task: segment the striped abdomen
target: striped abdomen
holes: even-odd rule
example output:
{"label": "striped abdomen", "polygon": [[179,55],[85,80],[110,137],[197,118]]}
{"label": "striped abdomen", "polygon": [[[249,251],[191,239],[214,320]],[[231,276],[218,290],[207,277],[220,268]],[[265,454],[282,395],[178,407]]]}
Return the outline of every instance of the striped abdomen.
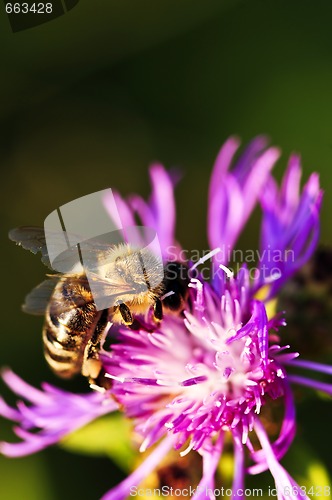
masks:
{"label": "striped abdomen", "polygon": [[86,377],[97,378],[101,367],[98,356],[100,337],[106,325],[107,319],[107,310],[97,312],[86,277],[82,275],[77,277],[63,277],[56,286],[46,311],[45,322],[43,332],[43,339],[45,358],[52,370],[58,375],[64,378],[68,378],[80,372]]}

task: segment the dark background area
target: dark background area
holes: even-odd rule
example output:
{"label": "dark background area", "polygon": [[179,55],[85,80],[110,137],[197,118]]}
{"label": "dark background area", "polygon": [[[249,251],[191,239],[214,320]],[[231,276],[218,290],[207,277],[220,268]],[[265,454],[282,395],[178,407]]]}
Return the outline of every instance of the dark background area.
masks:
{"label": "dark background area", "polygon": [[[332,3],[328,0],[253,0],[249,1],[223,0],[172,0],[146,1],[81,0],[70,12],[48,23],[13,34],[2,4],[0,8],[0,46],[1,78],[0,82],[1,248],[3,281],[0,361],[34,385],[46,380],[66,388],[84,390],[84,381],[61,383],[48,371],[42,356],[41,339],[42,319],[24,315],[20,309],[24,297],[43,277],[47,270],[37,257],[17,247],[7,239],[8,229],[20,225],[42,225],[46,216],[57,207],[80,196],[111,186],[125,194],[136,192],[146,196],[149,192],[147,165],[158,159],[167,167],[179,167],[184,175],[176,191],[178,211],[177,237],[185,249],[207,249],[206,232],[207,185],[214,159],[222,143],[232,134],[240,135],[244,143],[257,134],[266,133],[284,152],[275,172],[279,179],[291,151],[301,152],[305,180],[313,170],[319,171],[325,194],[322,219],[322,243],[331,244],[332,178]],[[76,498],[92,499],[100,497],[117,479],[117,468],[106,459],[79,456],[54,448],[32,457],[15,460],[1,459],[0,497],[8,499],[54,500]],[[322,399],[316,406],[305,401],[300,406],[300,434],[322,463],[331,470],[330,457],[319,416],[331,413],[331,405]],[[254,222],[240,244],[247,248],[257,248],[258,227]],[[0,437],[9,441],[12,437],[9,424],[1,419]],[[11,399],[4,387],[1,391]]]}

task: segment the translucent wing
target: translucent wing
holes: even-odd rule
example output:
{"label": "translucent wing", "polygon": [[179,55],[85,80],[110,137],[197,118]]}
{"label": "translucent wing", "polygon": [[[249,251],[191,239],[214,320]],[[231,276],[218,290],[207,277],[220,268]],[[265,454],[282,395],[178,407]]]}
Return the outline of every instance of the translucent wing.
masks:
{"label": "translucent wing", "polygon": [[[100,265],[106,265],[110,259],[111,251],[114,246],[123,243],[123,236],[122,231],[115,231],[87,240],[82,237],[64,232],[48,232],[46,241],[45,233],[43,228],[31,226],[24,226],[13,229],[9,232],[9,238],[19,245],[35,254],[40,252],[42,256],[41,261],[51,269],[65,273],[73,272],[74,268],[76,273],[82,273],[85,267],[94,270]],[[53,256],[57,255],[51,264],[49,254],[49,249]],[[81,243],[70,246],[70,241],[81,241]],[[69,242],[64,250],[64,241]]]}
{"label": "translucent wing", "polygon": [[[77,283],[81,279],[81,286],[92,292],[92,300],[88,302],[95,302],[99,311],[111,307],[124,295],[136,295],[135,285],[126,283],[116,272],[112,272],[112,267],[115,266],[113,247],[119,243],[124,244],[121,231],[111,233],[112,244],[110,241],[110,233],[88,240],[84,240],[76,235],[72,235],[65,232],[47,232],[47,245],[43,228],[34,227],[21,227],[11,230],[8,237],[24,248],[29,250],[35,254],[39,252],[42,254],[42,261],[51,268],[64,274],[67,280],[72,279]],[[43,314],[54,290],[56,278],[43,283],[37,287],[27,296],[24,310],[33,314]],[[81,307],[86,301],[86,296],[80,294],[80,289],[76,288],[78,295],[73,302],[63,300],[61,296],[52,298],[54,305],[56,300],[60,309],[65,310],[75,307]],[[64,238],[68,241],[82,241],[78,244],[64,249]],[[53,254],[58,256],[52,262],[52,267],[48,253],[50,246]],[[102,275],[101,266],[106,266],[107,278]]]}
{"label": "translucent wing", "polygon": [[137,290],[129,284],[125,283],[121,280],[117,280],[115,275],[105,278],[101,277],[94,273],[90,272],[88,278],[89,283],[93,289],[93,296],[95,301],[104,298],[102,297],[115,298],[120,297],[125,294],[137,294]]}
{"label": "translucent wing", "polygon": [[12,229],[9,233],[9,238],[20,246],[30,251],[36,255],[39,251],[42,255],[42,262],[49,267],[51,267],[48,255],[46,242],[45,238],[45,234],[43,228],[31,226],[25,226]]}
{"label": "translucent wing", "polygon": [[105,303],[105,309],[109,307],[110,303],[113,303],[124,294],[137,293],[130,286],[112,281],[111,279],[103,279],[96,275],[92,274],[90,278],[94,281],[93,292],[89,295],[83,292],[90,292],[90,287],[89,282],[86,276],[68,275],[64,278],[67,285],[70,285],[70,290],[73,291],[73,295],[69,300],[68,296],[66,301],[59,291],[59,293],[54,294],[55,287],[58,283],[61,276],[55,275],[44,281],[32,290],[26,297],[22,308],[24,312],[35,315],[44,315],[50,300],[52,300],[52,304],[53,310],[56,310],[58,314],[84,306],[85,304],[97,301],[98,304]]}
{"label": "translucent wing", "polygon": [[59,280],[58,276],[44,281],[36,287],[26,296],[25,301],[22,307],[23,311],[30,314],[39,315],[44,315],[47,306],[49,302],[54,291],[54,289]]}
{"label": "translucent wing", "polygon": [[[39,315],[44,315],[49,302],[52,300],[53,309],[59,314],[68,310],[84,306],[87,303],[93,302],[93,297],[87,294],[82,292],[83,291],[89,292],[89,284],[86,276],[67,276],[64,278],[60,275],[51,275],[50,278],[44,281],[38,285],[26,296],[25,301],[22,307],[23,311],[30,314]],[[68,289],[72,292],[72,296],[67,298],[63,296],[59,290],[55,294],[55,288],[59,282],[61,278]]]}

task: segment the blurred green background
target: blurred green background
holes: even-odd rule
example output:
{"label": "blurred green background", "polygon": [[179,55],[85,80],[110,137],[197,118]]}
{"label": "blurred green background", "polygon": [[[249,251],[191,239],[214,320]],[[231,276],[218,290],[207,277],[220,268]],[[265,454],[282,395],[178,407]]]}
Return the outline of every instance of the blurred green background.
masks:
{"label": "blurred green background", "polygon": [[[332,199],[332,4],[330,0],[246,0],[159,0],[155,2],[144,0],[81,0],[73,10],[53,21],[21,32],[12,33],[2,4],[0,11],[0,76],[1,246],[3,272],[2,315],[0,361],[34,384],[47,380],[67,388],[85,390],[84,382],[59,383],[44,364],[41,345],[41,319],[25,315],[19,310],[25,294],[43,278],[46,270],[37,258],[7,240],[8,229],[20,225],[41,225],[47,214],[68,201],[107,187],[114,187],[124,194],[134,193],[149,194],[147,167],[154,159],[182,169],[184,176],[177,189],[178,221],[177,236],[185,248],[205,249],[207,188],[212,164],[220,146],[230,134],[237,134],[246,142],[257,134],[266,133],[284,152],[276,170],[279,179],[291,151],[301,151],[305,178],[314,170],[319,171],[325,194],[322,223],[322,243],[332,244],[331,223]],[[33,457],[15,460],[0,459],[0,498],[34,500],[98,499],[117,479],[118,469],[104,457],[92,459],[53,448]],[[330,445],[324,438],[332,408],[328,401],[312,399],[299,405],[300,434],[304,438],[310,458],[313,449],[318,461],[331,470]],[[254,223],[241,244],[254,249],[257,244],[257,228]],[[0,439],[11,439],[10,425],[1,419]],[[3,386],[1,391],[13,401]]]}

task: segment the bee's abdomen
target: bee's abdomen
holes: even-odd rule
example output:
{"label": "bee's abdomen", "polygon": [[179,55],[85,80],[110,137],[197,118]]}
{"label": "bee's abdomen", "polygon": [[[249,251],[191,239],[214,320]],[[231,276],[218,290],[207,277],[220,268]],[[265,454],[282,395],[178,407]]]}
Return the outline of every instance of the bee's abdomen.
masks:
{"label": "bee's abdomen", "polygon": [[73,333],[75,332],[67,331],[65,326],[57,327],[51,322],[49,317],[46,317],[43,333],[44,354],[47,362],[53,371],[65,378],[69,378],[80,371],[80,361],[82,357],[81,350],[81,344],[83,339]]}
{"label": "bee's abdomen", "polygon": [[67,280],[58,284],[46,312],[45,321],[43,332],[43,341],[45,358],[51,369],[58,375],[64,378],[68,378],[80,372],[81,370],[85,347],[94,332],[99,315],[93,302],[84,303],[79,307],[73,307],[72,303],[66,302],[65,293],[68,293],[69,284]]}

